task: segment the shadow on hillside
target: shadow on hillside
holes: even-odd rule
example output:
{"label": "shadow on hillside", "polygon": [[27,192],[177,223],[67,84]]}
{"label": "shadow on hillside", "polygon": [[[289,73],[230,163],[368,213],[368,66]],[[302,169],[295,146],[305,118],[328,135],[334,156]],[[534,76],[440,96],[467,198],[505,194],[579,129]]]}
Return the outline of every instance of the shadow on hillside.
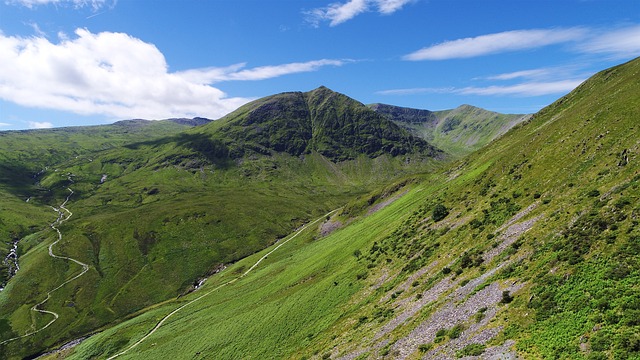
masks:
{"label": "shadow on hillside", "polygon": [[173,162],[180,160],[184,160],[192,157],[193,152],[205,159],[210,163],[222,168],[226,168],[230,166],[232,162],[229,156],[229,147],[221,140],[212,138],[204,134],[187,134],[183,133],[177,135],[155,140],[141,142],[125,145],[125,147],[136,151],[142,147],[150,147],[154,149],[160,149],[171,144],[177,145],[176,147],[188,150],[191,154],[185,154],[174,150],[173,153],[168,153],[167,159],[172,159]]}
{"label": "shadow on hillside", "polygon": [[26,201],[31,198],[36,198],[42,201],[47,201],[51,195],[44,192],[36,186],[37,180],[36,174],[29,168],[22,164],[8,161],[5,160],[4,162],[0,162],[0,191],[8,193],[22,200]]}

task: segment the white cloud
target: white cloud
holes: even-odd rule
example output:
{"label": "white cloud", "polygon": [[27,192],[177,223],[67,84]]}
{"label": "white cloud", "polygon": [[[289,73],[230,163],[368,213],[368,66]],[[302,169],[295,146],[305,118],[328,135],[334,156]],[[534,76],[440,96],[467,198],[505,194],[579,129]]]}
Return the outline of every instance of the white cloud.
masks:
{"label": "white cloud", "polygon": [[569,29],[543,29],[521,30],[509,31],[449,41],[427,47],[404,56],[405,60],[417,61],[422,60],[441,60],[459,58],[468,58],[486,55],[520,50],[537,48],[545,46],[579,40],[585,36],[586,30],[579,28],[571,28]]}
{"label": "white cloud", "polygon": [[223,81],[262,80],[295,73],[315,71],[325,66],[341,66],[352,60],[342,60],[322,59],[306,62],[301,62],[277,65],[273,66],[265,66],[248,69],[244,69],[247,63],[241,63],[225,67],[215,67],[189,70],[176,73],[179,76],[189,81],[204,84],[210,84]]}
{"label": "white cloud", "polygon": [[415,0],[377,0],[376,3],[379,12],[383,14],[390,14],[395,12],[401,9],[405,5]]}
{"label": "white cloud", "polygon": [[640,56],[640,25],[634,25],[598,34],[578,46],[579,50],[586,53],[599,54],[610,54],[617,58],[634,57]]}
{"label": "white cloud", "polygon": [[325,21],[329,21],[329,26],[335,26],[350,20],[360,14],[370,11],[376,11],[382,14],[391,14],[399,10],[405,5],[416,0],[350,0],[344,3],[333,3],[326,7],[322,8],[317,8],[310,11],[306,12],[308,22],[315,26],[319,26],[320,22]]}
{"label": "white cloud", "polygon": [[525,70],[507,73],[500,74],[486,77],[487,80],[508,80],[520,78],[536,78],[545,77],[550,74],[550,69],[533,69],[531,70]]}
{"label": "white cloud", "polygon": [[29,121],[29,128],[32,129],[45,129],[52,128],[53,126],[53,124],[49,122],[35,122]]}
{"label": "white cloud", "polygon": [[218,118],[232,111],[251,99],[229,97],[221,90],[207,84],[214,81],[233,80],[256,80],[304,71],[312,71],[326,65],[341,65],[344,61],[324,60],[254,68],[242,70],[244,63],[225,68],[199,69],[177,73],[170,73],[163,54],[153,45],[123,33],[105,32],[94,34],[85,29],[77,29],[72,39],[62,39],[56,44],[43,37],[32,37],[26,38],[0,35],[0,98],[23,106],[62,110],[84,115],[97,114],[117,118],[143,118],[152,119],[201,116],[211,118]]}
{"label": "white cloud", "polygon": [[422,87],[420,88],[414,88],[394,89],[378,91],[377,90],[376,94],[385,95],[411,95],[427,93],[451,93],[455,92],[455,88],[428,88]]}
{"label": "white cloud", "polygon": [[586,79],[575,79],[571,80],[565,80],[546,82],[527,82],[513,85],[480,87],[468,87],[460,89],[456,89],[454,92],[465,95],[481,95],[485,96],[504,95],[522,96],[527,97],[564,93],[568,93],[582,83]]}
{"label": "white cloud", "polygon": [[12,126],[10,125],[12,124],[4,123],[0,123],[0,127]]}
{"label": "white cloud", "polygon": [[582,83],[585,79],[571,79],[545,82],[526,82],[518,84],[501,86],[474,87],[456,88],[452,87],[436,88],[413,88],[386,90],[375,92],[381,95],[409,95],[425,93],[441,93],[465,95],[498,96],[515,96],[530,97],[563,93],[566,93],[572,90]]}
{"label": "white cloud", "polygon": [[20,5],[29,8],[34,8],[40,5],[70,6],[76,8],[91,7],[94,11],[107,6],[114,7],[118,0],[7,0],[6,3],[14,5]]}

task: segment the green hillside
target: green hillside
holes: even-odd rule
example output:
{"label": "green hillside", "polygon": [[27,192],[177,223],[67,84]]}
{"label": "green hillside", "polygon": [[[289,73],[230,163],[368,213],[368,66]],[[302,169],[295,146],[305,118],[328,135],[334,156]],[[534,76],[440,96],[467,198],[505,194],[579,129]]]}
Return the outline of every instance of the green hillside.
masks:
{"label": "green hillside", "polygon": [[463,105],[455,109],[434,112],[427,110],[414,109],[382,104],[371,104],[370,108],[392,120],[397,124],[439,148],[450,154],[461,157],[481,148],[496,138],[507,132],[510,128],[527,119],[528,115],[516,114],[502,114],[486,110],[469,105]]}
{"label": "green hillside", "polygon": [[[0,339],[10,339],[42,328],[52,320],[52,314],[35,313],[31,308],[47,298],[47,292],[77,275],[83,269],[73,262],[49,256],[48,248],[59,236],[47,226],[59,215],[47,204],[57,208],[73,190],[65,207],[72,215],[58,226],[63,237],[51,251],[89,265],[89,271],[54,292],[41,308],[59,315],[46,329],[2,345],[5,355],[18,358],[37,354],[51,347],[120,321],[160,302],[193,292],[199,282],[232,264],[271,245],[306,222],[390,181],[437,168],[442,153],[361,104],[343,95],[321,88],[308,93],[283,94],[255,101],[220,120],[171,134],[143,139],[130,137],[121,145],[70,156],[56,163],[38,177],[37,189],[43,189],[37,201],[42,231],[24,237],[19,241],[20,270],[0,294]],[[280,132],[280,126],[289,129],[304,140],[301,148],[284,148],[279,145],[294,135],[288,130]],[[57,140],[42,143],[41,148],[57,149]]]}
{"label": "green hillside", "polygon": [[[121,146],[129,143],[163,137],[177,133],[193,126],[208,123],[206,119],[175,119],[160,121],[132,120],[121,121],[110,125],[33,130],[0,132],[0,199],[0,212],[2,216],[0,223],[0,258],[5,259],[13,242],[27,235],[46,228],[55,217],[50,208],[42,206],[53,201],[51,192],[37,183],[39,176],[45,173],[47,169],[54,171],[56,165],[67,160],[82,157],[91,158],[91,154]],[[4,286],[8,272],[8,264],[0,261],[0,287]]]}
{"label": "green hillside", "polygon": [[[639,160],[640,58],[623,65],[602,72],[484,148],[438,172],[395,183],[353,201],[334,214],[320,216],[300,233],[292,233],[278,247],[244,258],[208,280],[199,291],[158,306],[88,338],[79,345],[58,355],[72,359],[107,358],[118,355],[117,359],[235,359],[239,358],[376,359],[461,358],[467,356],[498,358],[640,359],[640,232],[638,225],[640,189]],[[251,266],[269,252],[257,268]]]}

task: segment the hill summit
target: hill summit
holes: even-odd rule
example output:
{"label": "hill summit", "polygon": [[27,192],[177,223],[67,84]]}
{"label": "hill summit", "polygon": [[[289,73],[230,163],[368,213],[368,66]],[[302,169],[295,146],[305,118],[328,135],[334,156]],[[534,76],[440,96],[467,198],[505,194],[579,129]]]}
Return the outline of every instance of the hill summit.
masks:
{"label": "hill summit", "polygon": [[317,152],[334,161],[340,161],[353,159],[362,154],[372,158],[385,154],[395,156],[418,152],[437,157],[442,153],[422,139],[412,134],[384,116],[375,112],[354,99],[322,86],[309,92],[287,92],[270,96],[256,100],[242,107],[212,124],[207,125],[203,131],[210,133],[212,137],[221,141],[229,148],[229,154],[233,159],[254,153],[267,155],[274,152],[283,152],[296,156],[313,152]]}

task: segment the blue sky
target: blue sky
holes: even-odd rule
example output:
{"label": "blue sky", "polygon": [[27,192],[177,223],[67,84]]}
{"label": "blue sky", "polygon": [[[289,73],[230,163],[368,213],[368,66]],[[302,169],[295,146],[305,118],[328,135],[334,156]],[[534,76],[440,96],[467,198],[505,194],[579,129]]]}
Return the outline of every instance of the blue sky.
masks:
{"label": "blue sky", "polygon": [[323,85],[366,103],[378,102],[432,110],[450,109],[465,103],[505,113],[533,113],[566,93],[595,72],[640,56],[640,1],[634,0],[329,0],[15,0],[0,0],[0,130],[103,124],[122,119],[137,118],[156,119],[200,116],[216,119],[251,100],[284,91],[307,91]]}

